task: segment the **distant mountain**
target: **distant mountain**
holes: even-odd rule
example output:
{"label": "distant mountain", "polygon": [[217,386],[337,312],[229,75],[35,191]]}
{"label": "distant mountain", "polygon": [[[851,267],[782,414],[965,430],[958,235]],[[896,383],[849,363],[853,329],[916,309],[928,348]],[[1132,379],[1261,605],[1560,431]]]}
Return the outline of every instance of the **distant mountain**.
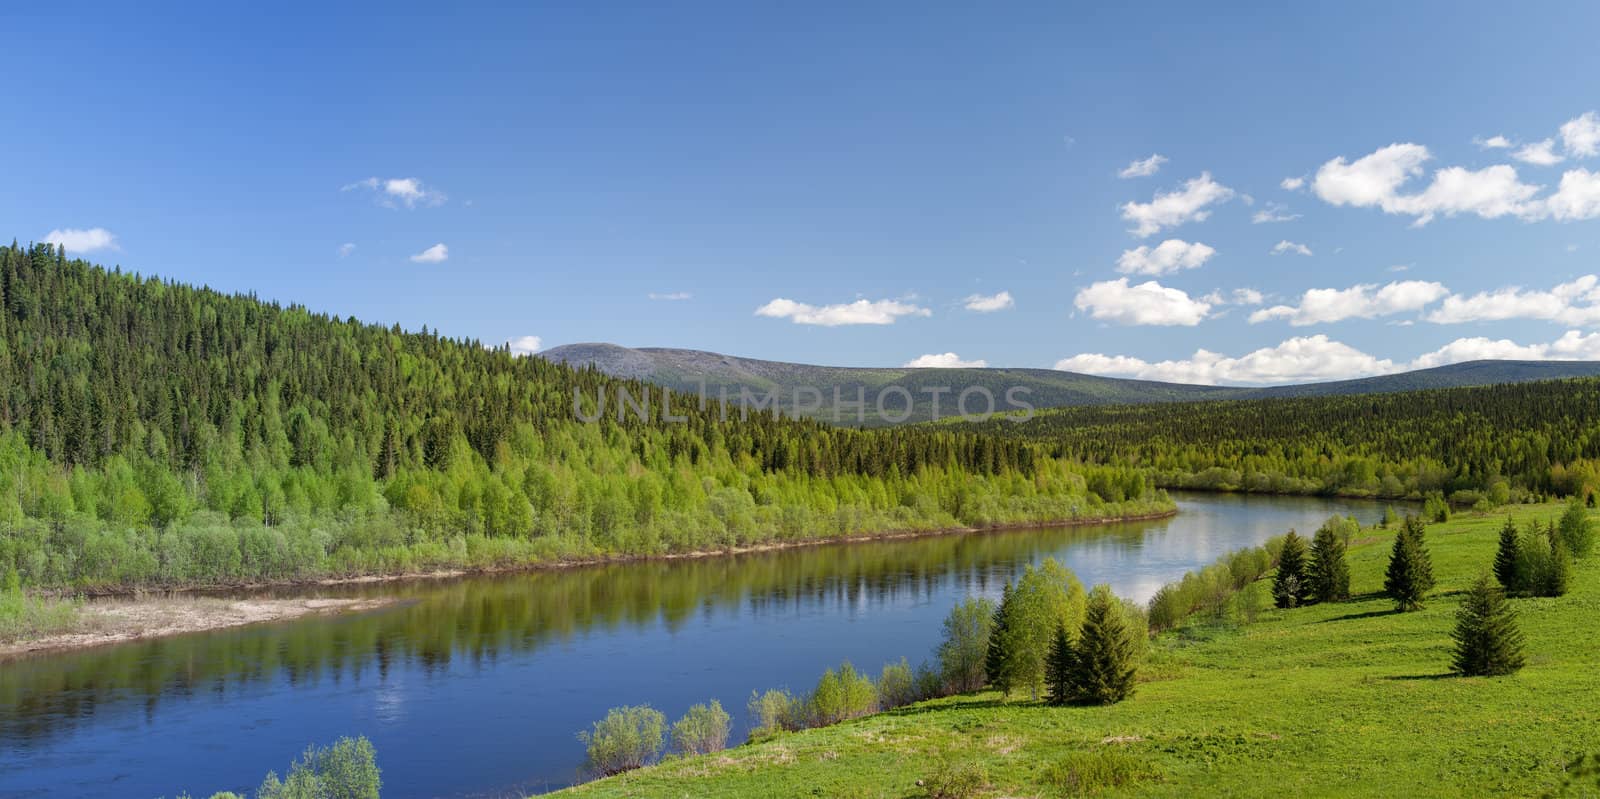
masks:
{"label": "distant mountain", "polygon": [[[931,419],[937,395],[940,417],[955,416],[958,393],[976,386],[988,390],[998,411],[1015,409],[1007,401],[1007,390],[1022,388],[1011,397],[1039,408],[1068,406],[1371,393],[1516,382],[1600,375],[1600,361],[1476,361],[1398,374],[1350,380],[1259,388],[1224,387],[1113,378],[1047,369],[973,368],[939,369],[834,367],[761,360],[695,350],[662,348],[630,348],[605,343],[562,345],[540,353],[541,357],[578,366],[589,365],[608,375],[644,380],[681,392],[737,402],[743,390],[758,403],[773,395],[776,405],[787,412],[794,407],[797,387],[803,414],[854,425],[860,418],[852,404],[858,396],[866,399],[865,424],[874,425],[897,421],[904,410],[906,394],[913,399],[908,422]],[[980,391],[968,395],[967,410],[982,413],[988,405]],[[881,395],[884,412],[881,418],[876,408]],[[834,410],[835,391],[842,406]],[[813,387],[818,395],[804,392]]]}

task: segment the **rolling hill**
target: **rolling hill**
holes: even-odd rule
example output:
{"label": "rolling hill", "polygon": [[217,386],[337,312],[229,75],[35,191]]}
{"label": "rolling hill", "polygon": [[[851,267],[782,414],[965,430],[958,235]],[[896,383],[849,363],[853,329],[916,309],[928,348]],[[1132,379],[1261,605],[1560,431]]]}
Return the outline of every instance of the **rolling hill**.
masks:
{"label": "rolling hill", "polygon": [[[1048,369],[1010,368],[962,368],[954,369],[833,367],[762,360],[688,349],[625,347],[605,342],[557,346],[539,355],[577,367],[590,366],[608,375],[646,381],[690,394],[702,392],[712,400],[724,395],[737,402],[742,390],[761,400],[774,391],[779,408],[792,410],[797,386],[817,389],[821,402],[802,401],[802,406],[818,405],[814,411],[802,407],[802,413],[827,421],[854,423],[860,418],[849,404],[862,395],[867,403],[865,425],[885,423],[874,410],[878,395],[891,387],[903,388],[915,401],[908,422],[926,421],[933,416],[933,392],[944,386],[953,390],[940,396],[939,416],[955,415],[955,395],[968,387],[983,386],[995,396],[998,411],[1015,409],[1006,404],[1006,389],[1021,387],[1028,391],[1016,397],[1038,408],[1230,399],[1249,399],[1375,393],[1509,383],[1600,375],[1600,361],[1475,361],[1390,375],[1328,382],[1266,387],[1224,387],[1114,378]],[[885,414],[892,422],[903,410],[904,396],[897,391],[884,398]],[[980,395],[969,397],[969,411],[982,411],[986,404]],[[843,406],[834,414],[835,390]]]}

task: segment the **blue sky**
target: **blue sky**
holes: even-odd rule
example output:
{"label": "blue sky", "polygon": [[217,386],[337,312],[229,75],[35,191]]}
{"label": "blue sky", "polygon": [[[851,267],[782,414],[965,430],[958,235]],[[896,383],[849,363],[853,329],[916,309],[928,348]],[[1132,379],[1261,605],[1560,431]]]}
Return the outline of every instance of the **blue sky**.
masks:
{"label": "blue sky", "polygon": [[1109,374],[1224,383],[1282,382],[1369,374],[1474,357],[1600,357],[1600,182],[1599,5],[1577,3],[1513,15],[1500,6],[1443,3],[1233,6],[1168,4],[1099,10],[1040,5],[618,5],[590,3],[444,11],[385,3],[364,8],[86,5],[6,12],[8,121],[0,129],[5,231],[22,242],[55,238],[94,261],[371,320],[494,342],[552,345],[583,341],[700,348],[766,358],[846,365],[899,365],[929,355],[999,366],[1063,367]]}

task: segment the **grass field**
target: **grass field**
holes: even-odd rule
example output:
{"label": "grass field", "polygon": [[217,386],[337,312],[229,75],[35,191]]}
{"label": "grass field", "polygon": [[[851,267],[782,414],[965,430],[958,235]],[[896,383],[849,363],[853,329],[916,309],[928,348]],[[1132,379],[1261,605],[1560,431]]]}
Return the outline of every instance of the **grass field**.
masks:
{"label": "grass field", "polygon": [[[940,774],[955,770],[979,775],[978,797],[1033,797],[1089,794],[1119,796],[1437,796],[1540,795],[1560,788],[1566,764],[1579,754],[1600,751],[1600,554],[1576,565],[1572,590],[1562,598],[1513,600],[1529,645],[1527,667],[1509,678],[1450,677],[1451,629],[1460,594],[1492,561],[1504,512],[1429,525],[1428,536],[1438,585],[1422,611],[1399,615],[1380,593],[1392,535],[1386,530],[1363,530],[1349,551],[1355,600],[1292,610],[1263,610],[1253,625],[1195,625],[1156,640],[1135,697],[1121,704],[1102,708],[1053,708],[982,693],[944,699],[703,757],[678,760],[568,790],[581,797],[791,796],[898,797],[936,795]],[[1560,505],[1512,508],[1518,520],[1555,518]]]}

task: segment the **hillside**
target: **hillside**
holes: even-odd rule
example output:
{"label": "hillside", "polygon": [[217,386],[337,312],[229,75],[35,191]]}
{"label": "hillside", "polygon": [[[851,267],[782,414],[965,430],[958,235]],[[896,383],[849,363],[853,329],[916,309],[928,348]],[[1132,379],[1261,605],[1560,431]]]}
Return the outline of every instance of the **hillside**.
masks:
{"label": "hillside", "polygon": [[[932,778],[950,763],[982,776],[983,786],[961,796],[1405,796],[1409,797],[1536,796],[1561,788],[1565,764],[1600,748],[1600,652],[1591,643],[1600,632],[1600,565],[1593,558],[1579,563],[1570,593],[1562,597],[1512,600],[1528,645],[1528,667],[1506,678],[1463,678],[1450,675],[1451,630],[1462,592],[1494,559],[1500,515],[1463,518],[1427,528],[1438,585],[1422,611],[1400,614],[1380,592],[1393,535],[1385,530],[1364,529],[1349,551],[1354,599],[1289,610],[1262,609],[1257,620],[1203,621],[1156,639],[1133,698],[1106,707],[1051,707],[988,691],[938,700],[697,758],[684,759],[576,787],[559,795],[576,797],[787,796],[934,797]],[[1517,509],[1518,520],[1555,518],[1559,506]]]}
{"label": "hillside", "polygon": [[[825,421],[835,421],[834,391],[844,403],[853,402],[860,389],[868,402],[866,425],[883,424],[873,409],[878,393],[891,386],[904,387],[917,402],[908,422],[927,421],[933,411],[929,390],[948,386],[953,392],[942,396],[940,416],[955,416],[954,394],[970,386],[986,386],[997,399],[998,410],[1007,410],[1004,393],[1011,387],[1025,387],[1029,393],[1017,395],[1037,408],[1375,393],[1507,383],[1600,375],[1600,362],[1568,361],[1475,361],[1392,375],[1330,382],[1256,388],[1195,385],[1104,377],[1049,369],[987,368],[935,369],[834,367],[761,360],[694,350],[661,348],[628,348],[612,344],[586,343],[557,346],[541,353],[542,358],[575,366],[590,366],[608,375],[645,381],[690,394],[702,391],[713,400],[723,393],[736,400],[742,389],[762,399],[775,390],[780,408],[793,409],[796,386],[814,388],[820,392],[820,409],[806,414]],[[891,419],[901,411],[903,400],[896,396],[884,400]],[[855,424],[854,409],[847,405],[837,412],[840,423]],[[983,410],[983,399],[974,395],[969,409]]]}
{"label": "hillside", "polygon": [[[108,588],[272,581],[461,568],[505,568],[555,560],[702,551],[879,532],[1146,513],[1168,502],[1129,470],[1088,470],[1040,460],[1026,442],[955,431],[860,431],[762,414],[726,417],[679,402],[669,420],[658,400],[640,415],[619,413],[621,390],[643,396],[646,385],[421,330],[413,332],[99,268],[48,245],[0,247],[0,578],[16,573],[24,585]],[[580,422],[573,395],[612,400],[597,423]],[[1116,490],[1110,504],[1084,488],[1091,484]]]}

